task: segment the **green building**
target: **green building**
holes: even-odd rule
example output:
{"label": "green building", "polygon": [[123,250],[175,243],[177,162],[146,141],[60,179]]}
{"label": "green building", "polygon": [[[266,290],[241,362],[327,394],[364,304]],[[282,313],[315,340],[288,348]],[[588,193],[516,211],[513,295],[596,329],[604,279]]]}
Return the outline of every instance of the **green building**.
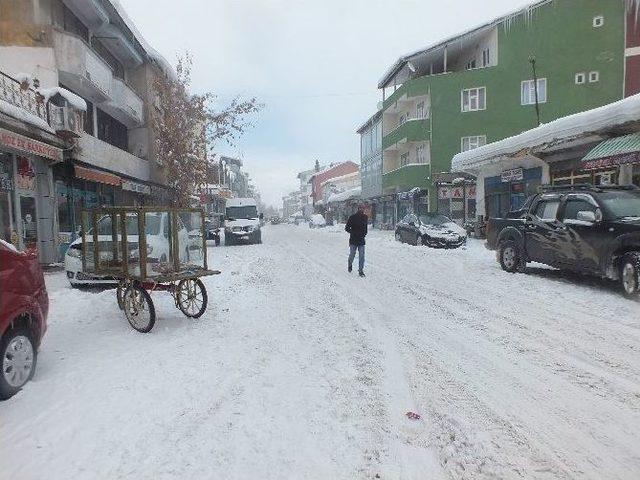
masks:
{"label": "green building", "polygon": [[637,25],[627,26],[627,19],[636,19],[633,3],[625,0],[544,0],[479,27],[402,57],[385,73],[378,85],[382,92],[383,156],[381,209],[392,223],[410,210],[446,211],[447,202],[438,201],[438,181],[448,177],[439,174],[450,171],[452,157],[457,153],[511,136],[557,118],[603,105],[638,91],[638,69],[633,61],[640,59],[638,48],[628,48],[630,31],[636,32]]}

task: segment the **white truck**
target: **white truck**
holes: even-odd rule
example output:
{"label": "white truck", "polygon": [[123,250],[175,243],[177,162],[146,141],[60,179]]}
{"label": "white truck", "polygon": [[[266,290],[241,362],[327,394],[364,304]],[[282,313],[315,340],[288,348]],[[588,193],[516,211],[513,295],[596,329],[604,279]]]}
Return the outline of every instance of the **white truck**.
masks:
{"label": "white truck", "polygon": [[225,245],[248,244],[257,244],[262,243],[261,234],[261,222],[262,214],[258,214],[256,201],[252,198],[231,198],[226,201],[224,230],[225,232]]}

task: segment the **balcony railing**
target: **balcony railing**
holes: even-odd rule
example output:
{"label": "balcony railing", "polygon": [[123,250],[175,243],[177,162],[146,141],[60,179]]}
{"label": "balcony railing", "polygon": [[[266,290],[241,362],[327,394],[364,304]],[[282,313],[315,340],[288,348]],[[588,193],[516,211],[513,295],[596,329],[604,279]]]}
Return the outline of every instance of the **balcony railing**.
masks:
{"label": "balcony railing", "polygon": [[405,142],[421,141],[429,139],[428,138],[430,126],[428,117],[421,119],[411,119],[399,126],[384,137],[382,143],[383,150],[395,147],[398,143]]}
{"label": "balcony railing", "polygon": [[49,119],[48,110],[41,96],[35,90],[30,87],[23,90],[19,81],[1,72],[0,73],[0,99],[6,102],[32,114],[43,120],[45,123],[49,124]]}

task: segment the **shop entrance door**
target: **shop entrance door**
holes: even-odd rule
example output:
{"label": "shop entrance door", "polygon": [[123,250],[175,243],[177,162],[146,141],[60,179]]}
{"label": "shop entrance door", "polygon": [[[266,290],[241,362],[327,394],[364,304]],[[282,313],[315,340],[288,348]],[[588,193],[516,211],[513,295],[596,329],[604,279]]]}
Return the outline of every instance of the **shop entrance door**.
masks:
{"label": "shop entrance door", "polygon": [[22,243],[23,250],[37,250],[38,246],[38,231],[36,203],[35,197],[21,195],[19,196]]}

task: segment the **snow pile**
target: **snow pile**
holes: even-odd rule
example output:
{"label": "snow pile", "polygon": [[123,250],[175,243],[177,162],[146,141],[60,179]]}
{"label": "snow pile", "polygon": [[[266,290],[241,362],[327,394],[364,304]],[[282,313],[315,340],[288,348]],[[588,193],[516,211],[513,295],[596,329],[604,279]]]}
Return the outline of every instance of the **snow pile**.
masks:
{"label": "snow pile", "polygon": [[640,121],[640,94],[638,94],[598,108],[564,117],[524,132],[518,135],[495,142],[455,155],[452,161],[452,170],[457,171],[468,171],[473,170],[499,157],[516,153],[524,149],[541,148],[563,141],[569,140],[608,130],[628,123]]}
{"label": "snow pile", "polygon": [[73,93],[68,90],[61,87],[52,87],[50,88],[40,88],[36,90],[39,94],[43,96],[46,103],[53,97],[58,94],[64,98],[71,106],[78,110],[87,111],[87,105],[84,99]]}
{"label": "snow pile", "polygon": [[1,245],[14,252],[18,253],[18,251],[16,247],[13,244],[9,243],[2,239],[0,239],[0,245]]}
{"label": "snow pile", "polygon": [[0,112],[1,112],[23,122],[31,125],[51,133],[55,134],[55,132],[52,128],[46,121],[34,114],[0,99]]}

